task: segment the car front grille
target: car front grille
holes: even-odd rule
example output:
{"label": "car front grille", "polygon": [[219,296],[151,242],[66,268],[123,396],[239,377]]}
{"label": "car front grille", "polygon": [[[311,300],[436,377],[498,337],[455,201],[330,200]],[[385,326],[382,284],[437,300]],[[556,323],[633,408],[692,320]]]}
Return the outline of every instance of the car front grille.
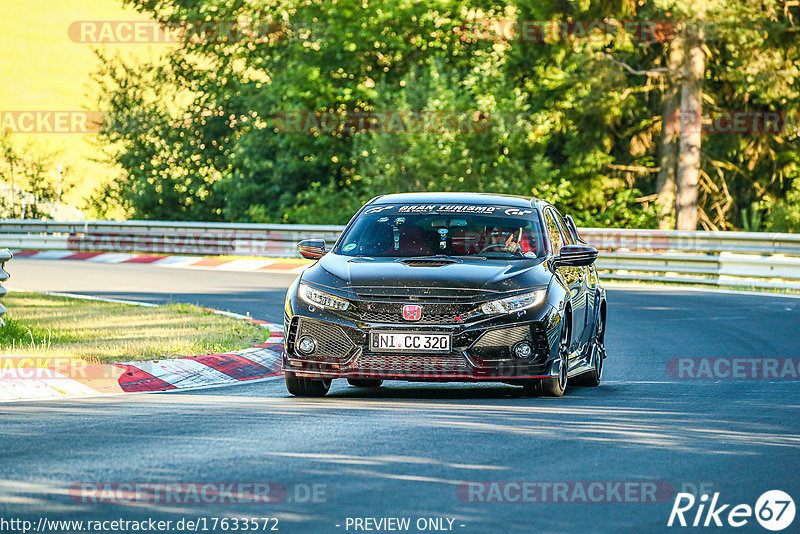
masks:
{"label": "car front grille", "polygon": [[298,333],[295,340],[298,341],[305,336],[311,336],[316,340],[317,346],[316,350],[308,356],[300,355],[301,357],[309,359],[337,362],[346,361],[353,353],[356,349],[356,346],[339,326],[331,324],[318,322],[302,318],[299,323]]}
{"label": "car front grille", "polygon": [[463,356],[459,354],[447,355],[383,354],[363,353],[354,360],[355,372],[366,374],[395,375],[399,376],[414,375],[446,376],[451,375],[469,375],[473,372]]}
{"label": "car front grille", "polygon": [[529,338],[531,329],[528,325],[514,327],[497,329],[488,331],[483,334],[473,346],[474,348],[508,346],[512,345]]}
{"label": "car front grille", "polygon": [[[474,304],[452,303],[434,303],[436,304],[413,302],[376,302],[360,302],[358,306],[360,319],[366,322],[390,324],[404,324],[408,325],[421,324],[453,325],[463,323],[478,315],[479,311]],[[420,319],[415,321],[404,320],[402,313],[403,307],[406,303],[420,304],[422,308],[422,315]]]}
{"label": "car front grille", "polygon": [[423,314],[423,318],[418,321],[405,321],[400,313],[394,312],[376,312],[368,311],[360,315],[361,320],[368,322],[372,322],[394,324],[407,324],[412,325],[416,323],[427,324],[458,324],[465,321],[469,317],[461,316],[452,313],[444,314]]}

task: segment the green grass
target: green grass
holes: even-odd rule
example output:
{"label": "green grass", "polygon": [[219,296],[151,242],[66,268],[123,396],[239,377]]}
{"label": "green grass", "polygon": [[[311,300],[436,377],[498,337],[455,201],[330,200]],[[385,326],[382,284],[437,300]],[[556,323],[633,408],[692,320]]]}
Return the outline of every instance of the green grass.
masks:
{"label": "green grass", "polygon": [[5,317],[5,325],[0,328],[0,357],[40,356],[71,359],[91,363],[102,363],[149,359],[158,359],[226,352],[249,347],[264,341],[268,333],[253,323],[211,313],[192,305],[174,304],[154,308],[93,301],[32,293],[12,292],[3,299],[3,304],[9,310]]}

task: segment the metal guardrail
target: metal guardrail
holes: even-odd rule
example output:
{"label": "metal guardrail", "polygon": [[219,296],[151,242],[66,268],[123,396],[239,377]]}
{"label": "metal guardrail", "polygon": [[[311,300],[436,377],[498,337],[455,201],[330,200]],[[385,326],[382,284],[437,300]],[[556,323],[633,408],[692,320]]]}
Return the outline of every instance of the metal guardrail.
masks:
{"label": "metal guardrail", "polygon": [[730,252],[760,254],[785,254],[800,255],[800,234],[714,231],[673,231],[638,229],[605,229],[590,228],[580,230],[581,236],[598,248],[604,250],[645,250],[661,251],[665,250],[687,252],[711,253]]}
{"label": "metal guardrail", "polygon": [[[8,293],[7,289],[1,285],[5,281],[10,278],[10,274],[5,271],[5,263],[10,260],[13,256],[8,249],[0,249],[0,298],[4,296]],[[0,303],[0,326],[2,326],[3,322],[2,316],[7,312],[6,308]]]}
{"label": "metal guardrail", "polygon": [[[800,235],[780,233],[677,231],[590,228],[581,230],[582,237],[602,251],[597,264],[605,279],[673,282],[766,288],[783,288],[800,289]],[[296,242],[306,238],[320,238],[335,242],[343,226],[211,223],[148,221],[102,221],[66,222],[31,220],[0,220],[0,245],[11,249],[68,250],[79,252],[96,252],[283,257],[298,257]]]}
{"label": "metal guardrail", "polygon": [[341,226],[319,226],[256,224],[209,223],[146,221],[103,221],[72,223],[47,221],[13,220],[0,220],[0,245],[15,249],[49,249],[72,250],[79,252],[134,252],[158,254],[219,255],[280,257],[297,257],[296,243],[309,236],[335,241],[342,230]]}

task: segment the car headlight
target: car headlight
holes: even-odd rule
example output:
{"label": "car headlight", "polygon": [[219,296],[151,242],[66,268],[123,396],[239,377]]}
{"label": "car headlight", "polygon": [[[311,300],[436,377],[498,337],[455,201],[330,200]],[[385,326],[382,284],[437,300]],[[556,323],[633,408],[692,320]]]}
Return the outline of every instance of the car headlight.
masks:
{"label": "car headlight", "polygon": [[484,314],[490,314],[511,313],[527,309],[535,306],[541,303],[545,299],[547,289],[541,289],[533,292],[488,302],[482,305],[481,309]]}
{"label": "car headlight", "polygon": [[298,285],[298,296],[303,300],[309,304],[325,308],[330,308],[343,311],[348,309],[350,305],[349,301],[340,297],[319,290],[302,283]]}

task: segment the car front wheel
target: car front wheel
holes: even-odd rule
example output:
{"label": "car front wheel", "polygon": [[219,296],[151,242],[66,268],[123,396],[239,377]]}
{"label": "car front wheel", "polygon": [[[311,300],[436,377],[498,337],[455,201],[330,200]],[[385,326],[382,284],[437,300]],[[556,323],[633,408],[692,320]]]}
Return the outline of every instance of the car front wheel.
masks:
{"label": "car front wheel", "polygon": [[326,395],[330,389],[331,379],[318,379],[299,377],[294,373],[290,372],[285,372],[285,378],[286,386],[289,393],[295,396],[306,397],[321,397]]}
{"label": "car front wheel", "polygon": [[565,321],[561,332],[561,336],[559,344],[559,358],[560,362],[558,375],[552,378],[542,379],[539,385],[541,393],[547,396],[556,397],[562,397],[567,387],[568,375],[569,351],[570,329],[569,321]]}
{"label": "car front wheel", "polygon": [[563,396],[565,390],[567,385],[567,376],[569,352],[569,338],[570,332],[568,323],[565,323],[561,333],[561,337],[559,343],[559,355],[560,363],[558,376],[552,378],[532,380],[523,386],[523,394],[527,396],[537,396],[542,395],[546,396],[559,397]]}
{"label": "car front wheel", "polygon": [[595,331],[595,340],[589,350],[589,362],[590,370],[574,378],[572,383],[579,386],[591,387],[595,387],[599,385],[601,381],[603,372],[603,361],[605,357],[604,336],[604,328],[605,326],[602,314],[596,320]]}

